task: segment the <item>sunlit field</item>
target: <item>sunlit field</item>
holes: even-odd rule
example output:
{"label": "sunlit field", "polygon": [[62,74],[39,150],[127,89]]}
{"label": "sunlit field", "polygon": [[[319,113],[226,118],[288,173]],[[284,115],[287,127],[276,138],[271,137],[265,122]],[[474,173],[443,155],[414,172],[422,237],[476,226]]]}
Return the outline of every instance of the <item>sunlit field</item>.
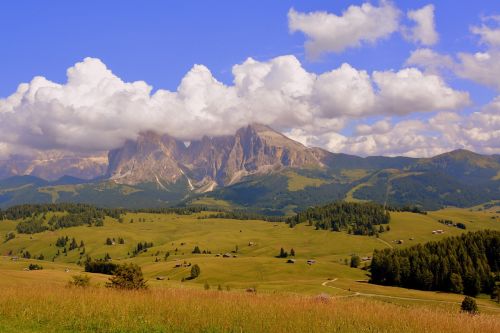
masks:
{"label": "sunlit field", "polygon": [[[500,329],[500,307],[486,295],[480,295],[477,300],[481,315],[473,316],[460,313],[460,304],[464,295],[371,285],[365,261],[359,268],[351,268],[346,262],[353,253],[368,257],[373,250],[388,247],[403,247],[464,232],[460,229],[445,226],[437,221],[446,217],[466,224],[469,230],[499,229],[494,212],[447,209],[423,215],[408,213],[392,213],[391,230],[376,237],[350,235],[346,233],[318,230],[304,224],[291,228],[283,223],[200,218],[207,212],[190,215],[162,214],[125,214],[122,224],[108,216],[103,227],[73,227],[29,235],[17,234],[16,238],[0,244],[0,292],[0,332],[223,332],[285,332],[494,332]],[[86,254],[101,259],[107,252],[115,263],[133,262],[141,266],[149,287],[145,292],[116,291],[104,287],[109,276],[91,273],[91,287],[84,289],[67,287],[72,275],[83,273],[83,267],[74,264],[82,258],[76,250],[52,259],[57,251],[56,240],[63,235],[85,243]],[[295,264],[276,257],[281,247],[296,251]],[[201,275],[193,280],[182,280],[189,276],[190,267],[184,267],[184,263],[199,264]],[[131,255],[136,243],[153,242],[154,246],[136,256]],[[4,234],[15,229],[17,221],[1,221],[0,232]],[[34,255],[44,254],[44,260],[16,258],[22,249]],[[124,244],[106,245],[106,238],[124,238]],[[30,262],[42,265],[44,269],[39,271],[25,271]],[[207,254],[192,254],[194,246],[211,253]],[[215,255],[229,252],[237,257],[223,258]],[[434,229],[445,229],[445,234],[431,234]],[[309,259],[316,260],[313,265],[306,264]],[[256,293],[247,292],[249,288],[256,289]],[[401,245],[394,240],[405,240]]]}
{"label": "sunlit field", "polygon": [[454,311],[430,309],[420,306],[401,306],[368,299],[348,298],[335,299],[324,296],[303,296],[279,294],[250,294],[238,292],[214,291],[201,291],[185,288],[154,289],[143,292],[133,292],[117,291],[100,288],[81,289],[58,286],[36,285],[26,287],[3,287],[0,302],[0,331],[5,332],[483,332],[498,332],[500,324],[497,316],[483,314],[476,317]]}

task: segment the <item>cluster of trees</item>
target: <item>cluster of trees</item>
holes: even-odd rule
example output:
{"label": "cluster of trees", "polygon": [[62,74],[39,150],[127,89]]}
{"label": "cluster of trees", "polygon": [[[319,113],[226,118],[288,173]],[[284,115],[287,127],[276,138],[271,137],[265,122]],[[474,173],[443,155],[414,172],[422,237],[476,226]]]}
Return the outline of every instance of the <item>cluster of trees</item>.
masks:
{"label": "cluster of trees", "polygon": [[[108,237],[109,238],[106,238],[105,244],[108,245],[114,245],[116,242],[116,240],[117,239],[113,238],[112,239]],[[123,238],[122,237],[118,237],[118,244],[124,244],[125,242]]]}
{"label": "cluster of trees", "polygon": [[86,225],[91,226],[103,226],[105,217],[104,213],[97,211],[90,211],[79,213],[69,213],[65,215],[54,215],[49,219],[48,224],[51,230],[53,230],[71,227],[78,226]]}
{"label": "cluster of trees", "polygon": [[96,273],[98,273],[110,275],[114,274],[114,273],[118,266],[117,264],[113,263],[108,260],[100,259],[94,260],[89,257],[88,256],[84,264],[84,266],[85,272]]}
{"label": "cluster of trees", "polygon": [[71,238],[71,243],[68,236],[63,236],[65,237],[60,237],[57,239],[55,244],[57,248],[58,247],[65,248],[68,243],[69,243],[69,249],[70,251],[78,248],[79,249],[84,247],[84,243],[83,240],[78,244],[75,238]]}
{"label": "cluster of trees", "polygon": [[[22,250],[20,253],[21,257],[25,259],[33,259],[31,258],[38,260],[44,260],[45,258],[42,252],[38,257],[37,255],[33,255],[27,250]],[[11,252],[8,254],[11,255]]]}
{"label": "cluster of trees", "polygon": [[335,202],[327,205],[309,208],[288,219],[287,222],[292,227],[299,223],[307,222],[311,225],[313,225],[318,229],[337,231],[345,230],[350,233],[358,235],[375,235],[386,230],[382,225],[388,224],[390,220],[390,216],[383,206],[372,203]]}
{"label": "cluster of trees", "polygon": [[23,258],[27,259],[31,259],[32,255],[31,254],[28,250],[24,251],[20,251],[22,252],[20,253],[22,257]]}
{"label": "cluster of trees", "polygon": [[43,270],[43,267],[40,265],[31,263],[28,267],[29,270]]}
{"label": "cluster of trees", "polygon": [[[141,269],[138,265],[131,263],[118,265],[101,260],[93,261],[89,257],[85,264],[85,272],[100,273],[110,275],[109,282],[106,283],[106,287],[110,288],[132,290],[143,290],[148,288]],[[86,287],[90,286],[90,277],[86,275],[75,275],[69,283],[70,286],[81,287]]]}
{"label": "cluster of trees", "polygon": [[133,251],[133,256],[135,256],[142,252],[146,252],[148,248],[150,248],[154,246],[153,242],[139,242],[136,246]]}
{"label": "cluster of trees", "polygon": [[200,246],[195,246],[192,252],[194,254],[211,254],[211,251],[210,250],[206,250],[200,251],[202,250],[198,247]]}
{"label": "cluster of trees", "polygon": [[48,226],[44,225],[43,220],[41,219],[30,219],[28,220],[19,222],[16,227],[17,232],[21,234],[30,234],[39,233],[49,229]]}
{"label": "cluster of trees", "polygon": [[463,293],[470,296],[475,296],[481,292],[492,293],[495,286],[495,280],[499,280],[500,256],[500,232],[487,230],[464,234],[460,236],[447,238],[440,241],[417,245],[403,249],[393,249],[375,250],[371,264],[371,283],[424,290],[435,290],[459,293]]}
{"label": "cluster of trees", "polygon": [[441,219],[437,221],[448,226],[452,226],[456,227],[460,229],[466,229],[466,228],[465,224],[461,223],[462,222],[455,223],[451,220],[445,219]]}
{"label": "cluster of trees", "polygon": [[280,258],[287,258],[289,256],[295,257],[295,250],[292,248],[289,253],[284,250],[284,248],[282,248],[281,247],[280,252],[277,257]]}

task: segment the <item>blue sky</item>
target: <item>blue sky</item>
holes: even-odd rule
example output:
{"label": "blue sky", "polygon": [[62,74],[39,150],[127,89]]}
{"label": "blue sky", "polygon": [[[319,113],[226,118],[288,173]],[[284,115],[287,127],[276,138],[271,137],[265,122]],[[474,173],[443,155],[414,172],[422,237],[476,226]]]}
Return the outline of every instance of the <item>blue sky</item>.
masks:
{"label": "blue sky", "polygon": [[[0,96],[5,97],[12,93],[20,82],[28,82],[33,76],[41,75],[58,82],[64,82],[66,78],[66,69],[86,57],[98,57],[125,81],[143,80],[156,87],[175,89],[186,72],[196,63],[208,66],[217,78],[227,83],[232,82],[231,67],[250,56],[262,60],[285,54],[295,54],[307,69],[316,72],[329,70],[346,61],[356,67],[371,70],[396,69],[400,68],[414,47],[399,36],[380,42],[376,46],[352,49],[340,54],[327,54],[319,61],[306,61],[303,48],[304,36],[299,33],[289,34],[287,12],[291,8],[306,12],[318,10],[339,13],[352,4],[361,4],[365,1],[176,1],[52,1],[48,2],[19,0],[0,2],[0,37],[4,44],[0,57]],[[476,39],[469,34],[469,25],[479,24],[481,15],[500,14],[500,4],[486,0],[480,1],[467,0],[463,1],[440,1],[435,3],[437,27],[442,37],[436,48],[445,52],[472,51],[477,49]],[[395,1],[401,10],[419,8],[432,2],[426,1]]]}
{"label": "blue sky", "polygon": [[[309,1],[49,1],[0,1],[0,39],[3,45],[0,55],[0,98],[6,98],[15,92],[21,82],[30,82],[34,76],[43,76],[48,80],[62,84],[66,82],[66,70],[87,57],[97,58],[125,82],[144,81],[153,87],[153,92],[159,89],[175,91],[186,74],[196,64],[202,64],[210,70],[214,78],[229,86],[233,85],[232,67],[251,57],[260,62],[266,62],[283,55],[294,55],[306,71],[317,75],[337,69],[344,63],[372,75],[374,71],[399,71],[407,67],[419,67],[422,73],[429,69],[420,64],[405,64],[411,53],[418,49],[431,49],[435,54],[448,55],[458,63],[457,54],[461,52],[471,54],[495,50],[496,45],[480,44],[478,35],[471,33],[471,27],[481,25],[485,16],[500,15],[500,4],[495,1],[417,1],[369,2],[373,7],[389,5],[400,12],[400,26],[413,25],[405,13],[433,4],[434,21],[439,40],[430,46],[410,41],[397,31],[369,43],[362,42],[360,46],[348,47],[339,52],[322,52],[318,60],[307,56],[304,44],[311,37],[301,30],[291,34],[288,15],[290,8],[304,14],[322,11],[332,15],[342,16],[349,6],[360,6],[367,1]],[[458,147],[450,145],[434,147],[432,141],[415,150],[387,148],[369,151],[349,149],[345,140],[361,140],[357,127],[361,124],[372,125],[378,121],[388,121],[392,126],[402,121],[417,120],[425,122],[442,111],[458,113],[462,118],[478,112],[498,96],[498,89],[482,80],[470,79],[472,75],[456,73],[458,69],[445,68],[436,73],[450,89],[469,92],[469,103],[458,103],[456,107],[446,107],[441,109],[399,113],[369,112],[360,116],[342,115],[343,126],[334,126],[329,130],[347,138],[333,138],[325,134],[327,129],[316,132],[304,125],[274,120],[269,123],[310,145],[321,145],[334,151],[337,143],[340,151],[363,154],[428,154]],[[464,139],[461,147],[491,153],[499,148],[486,142],[472,143]],[[61,147],[48,144],[50,148],[71,150],[76,147]],[[496,133],[497,127],[484,129]],[[20,144],[4,140],[6,145]]]}

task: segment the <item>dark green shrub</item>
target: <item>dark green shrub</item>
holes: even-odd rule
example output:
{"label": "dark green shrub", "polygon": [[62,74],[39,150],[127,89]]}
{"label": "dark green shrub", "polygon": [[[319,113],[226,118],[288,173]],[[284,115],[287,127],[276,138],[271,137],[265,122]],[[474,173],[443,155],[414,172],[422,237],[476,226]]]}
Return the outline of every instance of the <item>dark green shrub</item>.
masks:
{"label": "dark green shrub", "polygon": [[131,264],[126,264],[120,265],[115,269],[114,274],[106,285],[106,287],[120,289],[134,290],[143,289],[147,289],[146,281],[144,279],[143,274],[141,269],[138,265],[130,263]]}
{"label": "dark green shrub", "polygon": [[477,304],[474,298],[467,296],[466,296],[463,301],[461,305],[461,310],[464,312],[472,314],[476,314],[478,313],[478,309]]}
{"label": "dark green shrub", "polygon": [[74,275],[72,276],[72,280],[69,281],[68,285],[71,286],[78,287],[82,287],[84,288],[90,286],[90,278],[88,275],[84,274],[80,274],[78,275]]}

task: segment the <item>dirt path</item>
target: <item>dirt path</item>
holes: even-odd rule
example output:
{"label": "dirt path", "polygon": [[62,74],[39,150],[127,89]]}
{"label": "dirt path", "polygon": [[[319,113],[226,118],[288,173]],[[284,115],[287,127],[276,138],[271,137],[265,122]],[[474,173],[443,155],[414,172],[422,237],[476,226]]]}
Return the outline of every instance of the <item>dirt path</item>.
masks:
{"label": "dirt path", "polygon": [[376,238],[377,240],[383,243],[388,246],[388,247],[393,248],[393,246],[391,244],[384,240],[379,238]]}
{"label": "dirt path", "polygon": [[[333,296],[336,298],[353,297],[357,296],[372,297],[376,297],[392,299],[400,300],[417,301],[435,302],[439,303],[450,304],[461,304],[461,302],[446,301],[429,299],[415,298],[407,297],[389,296],[391,295],[375,294],[369,293],[355,292],[338,287],[332,286],[327,284],[333,282],[334,282],[338,279],[336,278],[332,280],[328,280],[322,283],[322,287],[323,286],[347,292],[353,292],[349,295]],[[479,307],[491,309],[495,310],[500,311],[499,307],[488,306],[484,305],[478,305]]]}

